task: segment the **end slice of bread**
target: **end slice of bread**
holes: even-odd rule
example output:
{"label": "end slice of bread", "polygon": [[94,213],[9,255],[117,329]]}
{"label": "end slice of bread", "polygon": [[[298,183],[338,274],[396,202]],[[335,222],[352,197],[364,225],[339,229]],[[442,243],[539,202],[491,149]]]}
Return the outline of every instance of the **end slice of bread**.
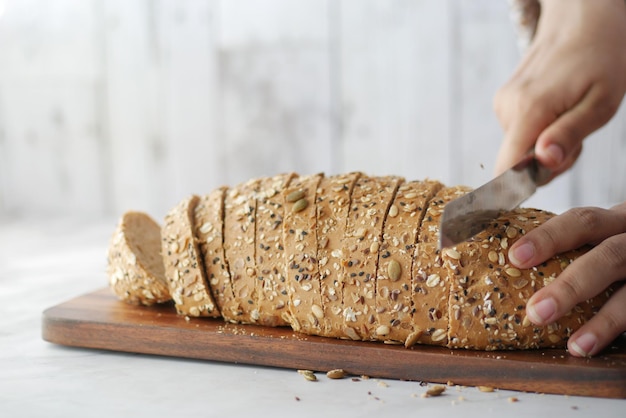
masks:
{"label": "end slice of bread", "polygon": [[161,226],[146,213],[130,211],[123,214],[111,239],[108,251],[107,264],[107,273],[111,289],[122,300],[128,303],[138,305],[150,305],[170,301],[171,299],[165,275],[164,267],[160,252],[161,246]]}

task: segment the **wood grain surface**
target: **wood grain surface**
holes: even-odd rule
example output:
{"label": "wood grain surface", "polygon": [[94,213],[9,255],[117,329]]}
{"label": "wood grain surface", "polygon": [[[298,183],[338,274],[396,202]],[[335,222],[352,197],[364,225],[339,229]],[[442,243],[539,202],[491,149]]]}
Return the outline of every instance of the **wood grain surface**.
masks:
{"label": "wood grain surface", "polygon": [[43,314],[42,327],[43,340],[69,346],[176,357],[319,371],[341,368],[354,375],[367,375],[372,377],[459,384],[467,386],[483,386],[522,391],[613,398],[626,398],[626,340],[623,336],[601,355],[590,359],[574,358],[562,349],[519,351],[483,352],[424,346],[416,346],[410,349],[400,346],[371,342],[358,342],[303,335],[286,328],[269,328],[257,326],[228,324],[216,319],[187,319],[176,315],[174,308],[169,304],[153,307],[140,307],[128,305],[118,300],[105,288],[73,299],[45,310]]}

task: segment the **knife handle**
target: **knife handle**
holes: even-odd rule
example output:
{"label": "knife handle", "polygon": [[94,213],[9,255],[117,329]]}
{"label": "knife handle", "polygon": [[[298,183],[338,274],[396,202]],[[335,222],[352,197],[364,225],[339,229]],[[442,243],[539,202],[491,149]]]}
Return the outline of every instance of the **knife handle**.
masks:
{"label": "knife handle", "polygon": [[540,162],[536,157],[534,151],[531,151],[523,157],[521,161],[516,164],[513,169],[520,171],[521,170],[528,170],[533,180],[537,186],[542,186],[548,183],[552,176],[552,171]]}

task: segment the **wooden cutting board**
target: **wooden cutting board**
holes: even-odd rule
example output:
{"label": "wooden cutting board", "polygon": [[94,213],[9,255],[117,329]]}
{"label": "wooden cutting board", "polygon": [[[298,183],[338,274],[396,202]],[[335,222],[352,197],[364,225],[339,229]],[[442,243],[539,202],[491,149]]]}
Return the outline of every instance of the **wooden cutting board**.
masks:
{"label": "wooden cutting board", "polygon": [[457,350],[422,345],[407,349],[401,346],[372,342],[358,342],[303,335],[286,328],[272,328],[227,324],[218,319],[186,319],[176,314],[173,305],[169,304],[153,307],[137,307],[121,302],[107,289],[101,289],[50,308],[43,312],[42,333],[44,340],[63,345],[128,352],[320,371],[341,368],[354,375],[367,375],[372,377],[459,384],[467,386],[489,386],[497,388],[533,392],[615,398],[626,398],[626,337],[622,336],[600,356],[590,359],[574,358],[562,349],[518,351],[484,352]]}

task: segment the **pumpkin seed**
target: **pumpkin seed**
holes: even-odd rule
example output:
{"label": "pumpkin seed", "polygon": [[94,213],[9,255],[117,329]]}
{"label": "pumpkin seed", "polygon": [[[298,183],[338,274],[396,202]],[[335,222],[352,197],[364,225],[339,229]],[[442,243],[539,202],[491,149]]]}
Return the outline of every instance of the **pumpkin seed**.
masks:
{"label": "pumpkin seed", "polygon": [[326,374],[328,378],[333,379],[341,379],[345,377],[346,376],[346,372],[342,369],[335,369],[328,371]]}
{"label": "pumpkin seed", "polygon": [[388,265],[387,271],[390,278],[394,282],[399,280],[400,279],[402,270],[400,264],[395,260],[391,260]]}
{"label": "pumpkin seed", "polygon": [[299,212],[307,208],[309,203],[307,199],[303,198],[301,198],[295,202],[292,208],[292,211],[295,213]]}
{"label": "pumpkin seed", "polygon": [[423,330],[419,329],[419,328],[409,334],[406,339],[404,344],[406,348],[412,347],[418,340],[423,334]]}
{"label": "pumpkin seed", "polygon": [[512,267],[508,268],[505,271],[506,274],[512,277],[519,277],[521,276],[521,272],[519,269]]}
{"label": "pumpkin seed", "polygon": [[442,395],[445,392],[446,388],[444,385],[436,385],[431,387],[425,392],[424,397],[434,397]]}
{"label": "pumpkin seed", "polygon": [[286,201],[290,203],[292,203],[296,202],[301,199],[305,196],[305,194],[304,190],[298,190],[288,194],[286,197]]}

